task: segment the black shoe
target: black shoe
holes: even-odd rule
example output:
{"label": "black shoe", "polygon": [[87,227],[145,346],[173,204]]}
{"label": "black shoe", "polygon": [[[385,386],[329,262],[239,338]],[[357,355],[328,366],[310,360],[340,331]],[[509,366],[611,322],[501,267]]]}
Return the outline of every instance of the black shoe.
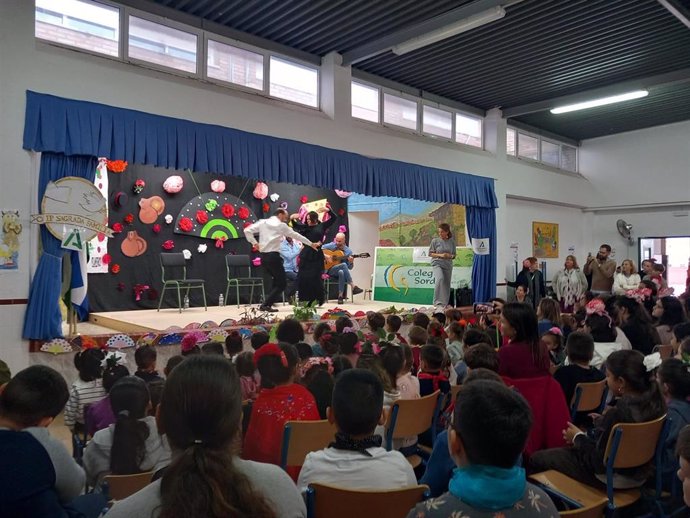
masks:
{"label": "black shoe", "polygon": [[338,304],[341,305],[344,303],[344,299],[341,297],[339,297],[338,300]]}
{"label": "black shoe", "polygon": [[352,292],[353,296],[358,294],[363,293],[364,290],[363,289],[356,286],[355,285],[352,289]]}
{"label": "black shoe", "polygon": [[270,306],[265,305],[261,305],[259,308],[260,311],[264,312],[268,312],[273,313],[278,312],[278,310]]}

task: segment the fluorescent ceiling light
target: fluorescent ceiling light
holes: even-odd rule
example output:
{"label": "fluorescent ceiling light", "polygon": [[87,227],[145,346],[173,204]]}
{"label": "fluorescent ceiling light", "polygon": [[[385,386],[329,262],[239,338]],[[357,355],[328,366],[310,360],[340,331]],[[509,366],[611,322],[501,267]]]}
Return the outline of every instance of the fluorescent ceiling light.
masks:
{"label": "fluorescent ceiling light", "polygon": [[392,47],[392,52],[397,55],[401,55],[473,29],[503,18],[506,14],[505,8],[498,6],[461,20],[457,22],[399,44]]}
{"label": "fluorescent ceiling light", "polygon": [[554,108],[549,111],[553,114],[559,114],[601,106],[626,101],[646,97],[650,93],[646,90],[638,90],[622,94],[569,105]]}

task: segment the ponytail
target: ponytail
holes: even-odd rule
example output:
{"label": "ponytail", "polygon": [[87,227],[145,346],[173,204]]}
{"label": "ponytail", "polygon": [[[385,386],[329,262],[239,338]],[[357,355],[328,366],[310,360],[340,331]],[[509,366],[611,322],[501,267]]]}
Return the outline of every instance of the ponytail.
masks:
{"label": "ponytail", "polygon": [[148,389],[144,381],[134,376],[126,376],[117,381],[112,388],[109,395],[112,409],[117,418],[113,432],[113,441],[110,454],[110,470],[112,474],[121,475],[141,473],[140,467],[146,455],[146,442],[150,432],[147,423],[140,420],[145,417],[150,401]]}

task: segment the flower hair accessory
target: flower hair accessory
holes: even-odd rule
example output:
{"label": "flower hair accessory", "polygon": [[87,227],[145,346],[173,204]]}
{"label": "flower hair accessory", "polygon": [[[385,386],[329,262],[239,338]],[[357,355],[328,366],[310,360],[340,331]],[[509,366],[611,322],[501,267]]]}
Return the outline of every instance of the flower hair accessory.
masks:
{"label": "flower hair accessory", "polygon": [[325,333],[320,337],[319,341],[320,345],[331,342],[333,339],[333,335],[330,333]]}
{"label": "flower hair accessory", "polygon": [[288,367],[288,361],[284,351],[282,351],[278,345],[274,343],[267,343],[259,348],[254,355],[254,362],[255,366],[258,366],[258,363],[261,358],[267,356],[276,356],[280,358],[283,367]]}
{"label": "flower hair accessory", "polygon": [[605,305],[603,301],[599,299],[594,299],[587,303],[585,309],[586,315],[595,315],[602,316],[607,318],[609,322],[609,327],[613,327],[613,322],[610,316],[606,310]]}
{"label": "flower hair accessory", "polygon": [[656,352],[645,356],[643,362],[647,372],[650,372],[659,367],[662,362],[660,352]]}
{"label": "flower hair accessory", "polygon": [[635,300],[639,303],[643,302],[647,299],[651,297],[653,291],[649,288],[639,288],[637,289],[629,290],[625,292],[626,296]]}
{"label": "flower hair accessory", "polygon": [[307,373],[312,367],[322,365],[326,366],[327,370],[329,374],[333,374],[333,368],[332,359],[329,357],[311,357],[306,360],[304,365],[300,369],[300,377],[304,377]]}
{"label": "flower hair accessory", "polygon": [[559,336],[563,336],[562,330],[558,327],[554,326],[555,327],[551,327],[548,331],[550,333]]}

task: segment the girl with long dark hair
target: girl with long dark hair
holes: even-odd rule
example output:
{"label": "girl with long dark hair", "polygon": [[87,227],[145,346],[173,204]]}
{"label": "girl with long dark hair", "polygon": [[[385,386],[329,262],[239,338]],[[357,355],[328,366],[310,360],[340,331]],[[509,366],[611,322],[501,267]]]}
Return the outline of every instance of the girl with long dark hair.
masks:
{"label": "girl with long dark hair", "polygon": [[536,312],[529,305],[521,303],[509,303],[504,305],[501,317],[501,331],[503,336],[509,339],[509,343],[499,349],[499,374],[512,378],[529,378],[549,375],[550,362],[546,345],[540,341]]}
{"label": "girl with long dark hair", "polygon": [[686,320],[681,301],[677,298],[672,296],[666,296],[657,299],[652,311],[652,316],[656,321],[656,329],[659,335],[661,344],[666,345],[670,345],[673,337],[673,327],[678,324],[685,322]]}
{"label": "girl with long dark hair", "polygon": [[644,355],[650,354],[655,346],[661,343],[659,335],[657,331],[651,322],[651,318],[641,303],[633,298],[625,296],[616,297],[615,305],[618,309],[618,314],[620,322],[620,327],[629,339],[634,350],[638,350]]}
{"label": "girl with long dark hair", "polygon": [[167,381],[159,409],[159,420],[161,431],[166,433],[172,449],[174,459],[161,478],[137,493],[115,504],[108,514],[108,518],[129,518],[133,516],[160,518],[223,518],[231,516],[250,516],[254,518],[302,518],[306,516],[305,505],[293,482],[279,467],[240,460],[236,453],[241,431],[241,399],[238,375],[231,363],[216,356],[199,355],[188,358],[176,368]]}

